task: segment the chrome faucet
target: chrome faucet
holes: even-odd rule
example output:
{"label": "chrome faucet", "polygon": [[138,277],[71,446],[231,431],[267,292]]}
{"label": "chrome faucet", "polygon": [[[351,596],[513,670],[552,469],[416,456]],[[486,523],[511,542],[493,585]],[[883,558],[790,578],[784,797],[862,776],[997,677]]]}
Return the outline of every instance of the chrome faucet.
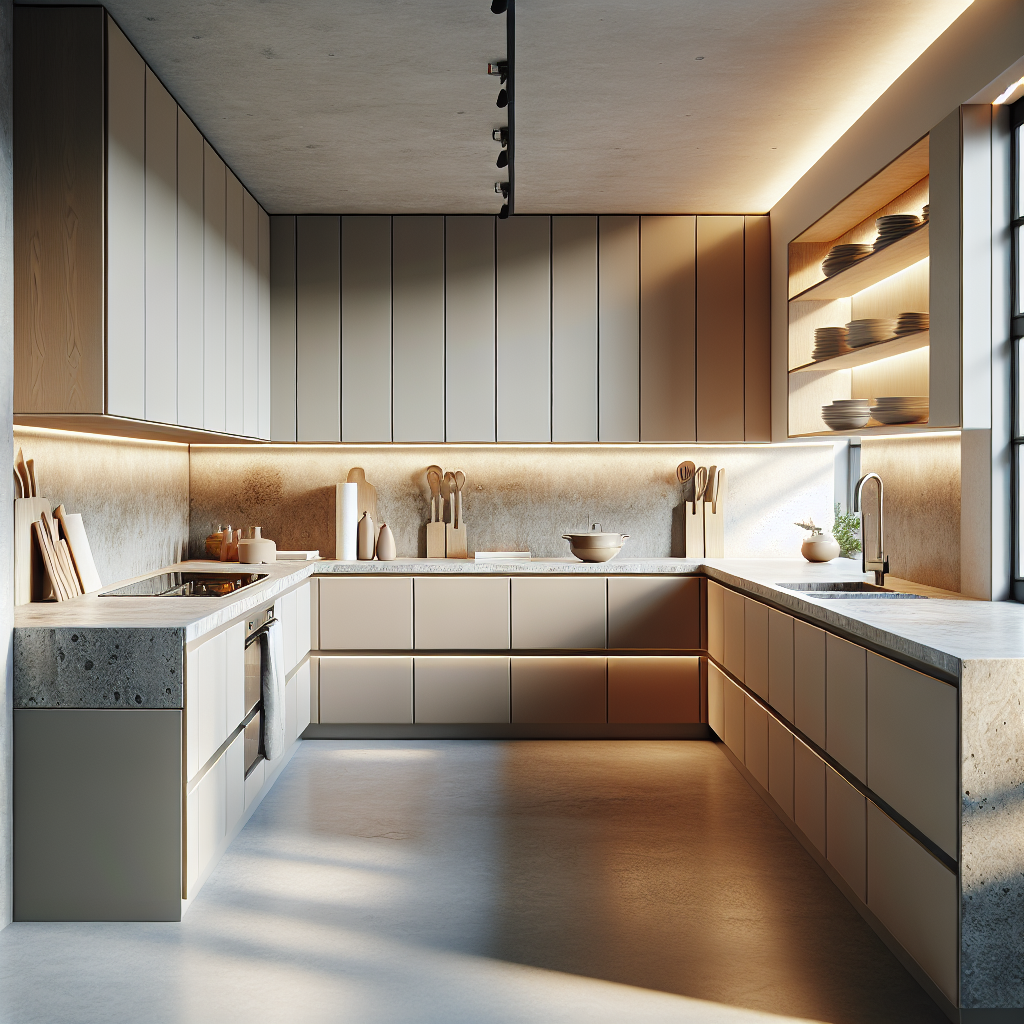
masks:
{"label": "chrome faucet", "polygon": [[[854,497],[854,512],[861,513],[862,535],[862,572],[874,572],[876,586],[884,586],[885,575],[890,572],[888,559],[884,552],[883,529],[883,484],[878,474],[872,472],[861,477],[856,486]],[[862,491],[866,482],[873,479],[877,482],[878,503],[877,516],[877,550],[869,559],[867,549],[867,538],[864,529],[864,518],[861,499]]]}

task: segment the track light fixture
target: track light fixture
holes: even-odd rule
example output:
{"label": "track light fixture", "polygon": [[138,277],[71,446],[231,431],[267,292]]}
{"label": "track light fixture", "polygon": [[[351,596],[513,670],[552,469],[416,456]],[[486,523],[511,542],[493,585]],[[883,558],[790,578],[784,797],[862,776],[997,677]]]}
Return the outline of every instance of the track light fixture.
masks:
{"label": "track light fixture", "polygon": [[503,198],[507,200],[509,196],[510,188],[510,183],[507,181],[499,181],[494,184],[495,193],[502,195]]}
{"label": "track light fixture", "polygon": [[509,128],[506,126],[492,129],[492,139],[496,142],[500,143],[503,148],[508,146],[509,138]]}
{"label": "track light fixture", "polygon": [[505,13],[507,9],[507,0],[492,0],[490,7],[492,13],[498,15]]}
{"label": "track light fixture", "polygon": [[498,216],[498,219],[508,219],[509,213],[509,207],[507,203],[506,203],[501,206]]}
{"label": "track light fixture", "polygon": [[496,163],[496,167],[500,169],[506,167],[508,164],[508,149],[502,149],[497,158]]}
{"label": "track light fixture", "polygon": [[501,60],[496,62],[488,63],[487,68],[488,75],[499,77],[500,84],[504,84],[508,76],[508,60]]}
{"label": "track light fixture", "polygon": [[502,88],[499,92],[496,102],[496,106],[500,109],[507,107],[508,103],[508,96],[506,88]]}

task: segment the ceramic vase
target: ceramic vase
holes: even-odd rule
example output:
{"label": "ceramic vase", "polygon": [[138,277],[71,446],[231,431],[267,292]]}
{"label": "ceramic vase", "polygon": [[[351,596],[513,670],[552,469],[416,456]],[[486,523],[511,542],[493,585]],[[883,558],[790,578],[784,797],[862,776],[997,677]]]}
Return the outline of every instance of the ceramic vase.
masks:
{"label": "ceramic vase", "polygon": [[804,540],[801,547],[801,555],[810,562],[828,562],[840,555],[840,546],[830,534],[821,534]]}
{"label": "ceramic vase", "polygon": [[390,561],[396,559],[396,546],[392,531],[385,522],[381,527],[376,544],[376,556],[379,561]]}

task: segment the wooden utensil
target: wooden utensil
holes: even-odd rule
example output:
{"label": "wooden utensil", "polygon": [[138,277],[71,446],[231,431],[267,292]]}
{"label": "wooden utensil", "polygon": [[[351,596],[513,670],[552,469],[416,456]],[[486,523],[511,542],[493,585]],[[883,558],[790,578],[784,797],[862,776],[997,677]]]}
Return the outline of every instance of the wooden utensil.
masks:
{"label": "wooden utensil", "polygon": [[441,483],[442,475],[440,469],[436,467],[430,467],[427,474],[428,483],[431,490],[431,519],[427,526],[427,558],[446,558],[446,531],[443,519],[443,500],[441,492]]}
{"label": "wooden utensil", "polygon": [[361,520],[363,513],[367,513],[376,525],[378,521],[376,488],[367,482],[363,468],[355,467],[350,470],[347,477],[348,483],[356,482],[358,489],[358,516]]}
{"label": "wooden utensil", "polygon": [[725,471],[723,467],[716,470],[713,484],[710,479],[707,487],[711,498],[703,503],[705,557],[725,558],[724,543],[724,517]]}
{"label": "wooden utensil", "polygon": [[690,461],[685,461],[677,467],[676,473],[677,479],[683,486],[683,501],[689,501],[689,495],[692,490],[692,482],[694,478],[696,470],[695,464]]}
{"label": "wooden utensil", "polygon": [[85,593],[86,588],[77,564],[66,520],[66,509],[61,503],[53,510],[53,519],[63,533],[62,543],[66,549],[66,562],[71,571],[80,593]]}
{"label": "wooden utensil", "polygon": [[15,499],[22,499],[28,497],[24,492],[23,483],[16,467],[13,471],[13,476],[15,483]]}
{"label": "wooden utensil", "polygon": [[57,525],[48,509],[42,513],[41,518],[47,532],[52,555],[59,575],[61,584],[67,599],[77,596],[78,589],[73,580],[75,574],[69,560],[66,564]]}
{"label": "wooden utensil", "polygon": [[27,468],[22,449],[19,447],[15,463],[15,468],[22,482],[22,486],[25,497],[37,497],[32,494],[32,490]]}
{"label": "wooden utensil", "polygon": [[29,480],[30,490],[29,497],[39,497],[39,488],[35,470],[34,459],[28,459],[25,464]]}
{"label": "wooden utensil", "polygon": [[465,481],[465,475],[460,470],[452,475],[451,484],[454,489],[452,493],[452,523],[448,526],[447,545],[447,558],[468,558],[467,533],[466,528],[462,515],[462,491]]}

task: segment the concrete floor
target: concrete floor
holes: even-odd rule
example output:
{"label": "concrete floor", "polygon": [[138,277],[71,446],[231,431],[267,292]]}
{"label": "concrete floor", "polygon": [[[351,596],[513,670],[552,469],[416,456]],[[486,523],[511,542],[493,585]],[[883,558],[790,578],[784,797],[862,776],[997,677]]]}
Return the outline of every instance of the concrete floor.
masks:
{"label": "concrete floor", "polygon": [[649,1022],[745,1024],[791,1017],[848,1024],[943,1022],[942,1015],[712,742],[415,742],[306,741],[211,877],[182,924],[15,924],[0,932],[0,1022],[190,1022],[440,1022]]}

